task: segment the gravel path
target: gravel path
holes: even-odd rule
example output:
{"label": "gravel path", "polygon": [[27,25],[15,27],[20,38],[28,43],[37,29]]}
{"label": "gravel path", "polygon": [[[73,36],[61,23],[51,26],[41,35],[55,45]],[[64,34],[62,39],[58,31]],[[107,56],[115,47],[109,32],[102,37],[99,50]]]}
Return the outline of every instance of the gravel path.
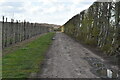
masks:
{"label": "gravel path", "polygon": [[58,32],[57,34],[56,32],[55,40],[53,41],[53,45],[52,45],[47,53],[47,58],[44,65],[43,66],[42,73],[37,75],[38,78],[99,78],[91,72],[92,66],[91,67],[87,60],[83,59],[87,57],[89,57],[96,58],[100,60],[101,61],[105,61],[102,58],[96,55],[92,52],[86,48],[85,48],[77,42],[72,39],[63,33]]}

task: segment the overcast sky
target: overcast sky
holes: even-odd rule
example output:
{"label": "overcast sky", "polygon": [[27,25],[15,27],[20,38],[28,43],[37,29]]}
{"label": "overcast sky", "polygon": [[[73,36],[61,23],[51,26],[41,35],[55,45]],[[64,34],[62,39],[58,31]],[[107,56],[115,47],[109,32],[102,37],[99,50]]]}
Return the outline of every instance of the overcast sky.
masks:
{"label": "overcast sky", "polygon": [[70,18],[79,13],[83,10],[88,8],[94,1],[95,1],[97,0],[0,0],[0,17],[1,19],[3,15],[9,18],[9,19],[12,18],[19,20],[21,20],[21,21],[25,19],[27,21],[33,22],[44,23],[57,24],[61,25],[63,24],[70,19]]}

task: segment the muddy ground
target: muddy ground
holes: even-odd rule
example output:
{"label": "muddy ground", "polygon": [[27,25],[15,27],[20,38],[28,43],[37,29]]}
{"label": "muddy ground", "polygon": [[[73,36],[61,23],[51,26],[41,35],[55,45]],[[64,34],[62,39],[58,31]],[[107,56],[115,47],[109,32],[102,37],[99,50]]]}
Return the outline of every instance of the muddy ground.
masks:
{"label": "muddy ground", "polygon": [[56,39],[52,41],[54,42],[53,43],[50,48],[46,55],[46,59],[45,59],[43,67],[41,72],[37,73],[36,77],[39,78],[101,78],[99,77],[106,78],[117,78],[119,77],[118,72],[118,68],[116,66],[112,65],[106,64],[104,59],[101,57],[97,55],[93,52],[77,42],[68,36],[63,33],[57,32],[54,38]]}

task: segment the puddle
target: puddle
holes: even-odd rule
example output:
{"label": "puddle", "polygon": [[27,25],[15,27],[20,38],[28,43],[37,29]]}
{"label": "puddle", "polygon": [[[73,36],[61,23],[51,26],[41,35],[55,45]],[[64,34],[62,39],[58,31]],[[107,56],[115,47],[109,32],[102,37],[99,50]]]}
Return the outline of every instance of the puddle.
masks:
{"label": "puddle", "polygon": [[55,40],[54,36],[52,39],[53,40]]}
{"label": "puddle", "polygon": [[97,75],[103,78],[118,78],[119,76],[117,72],[113,72],[112,70],[104,68],[101,68],[96,70]]}
{"label": "puddle", "polygon": [[105,65],[103,63],[99,62],[94,62],[96,63],[92,63],[92,66],[99,68],[99,67],[103,67],[104,69]]}
{"label": "puddle", "polygon": [[82,59],[85,59],[92,67],[91,72],[94,72],[92,73],[102,78],[119,78],[120,76],[120,75],[119,75],[117,70],[114,70],[109,66],[105,64],[100,60],[96,58],[90,57],[86,57]]}

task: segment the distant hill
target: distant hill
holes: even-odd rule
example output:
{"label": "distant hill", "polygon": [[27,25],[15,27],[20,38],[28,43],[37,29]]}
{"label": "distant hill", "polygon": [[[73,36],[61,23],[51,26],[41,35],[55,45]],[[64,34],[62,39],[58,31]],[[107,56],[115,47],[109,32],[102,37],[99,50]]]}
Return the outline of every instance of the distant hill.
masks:
{"label": "distant hill", "polygon": [[42,26],[43,25],[44,26],[56,28],[58,28],[62,25],[51,24],[45,23],[38,23]]}

